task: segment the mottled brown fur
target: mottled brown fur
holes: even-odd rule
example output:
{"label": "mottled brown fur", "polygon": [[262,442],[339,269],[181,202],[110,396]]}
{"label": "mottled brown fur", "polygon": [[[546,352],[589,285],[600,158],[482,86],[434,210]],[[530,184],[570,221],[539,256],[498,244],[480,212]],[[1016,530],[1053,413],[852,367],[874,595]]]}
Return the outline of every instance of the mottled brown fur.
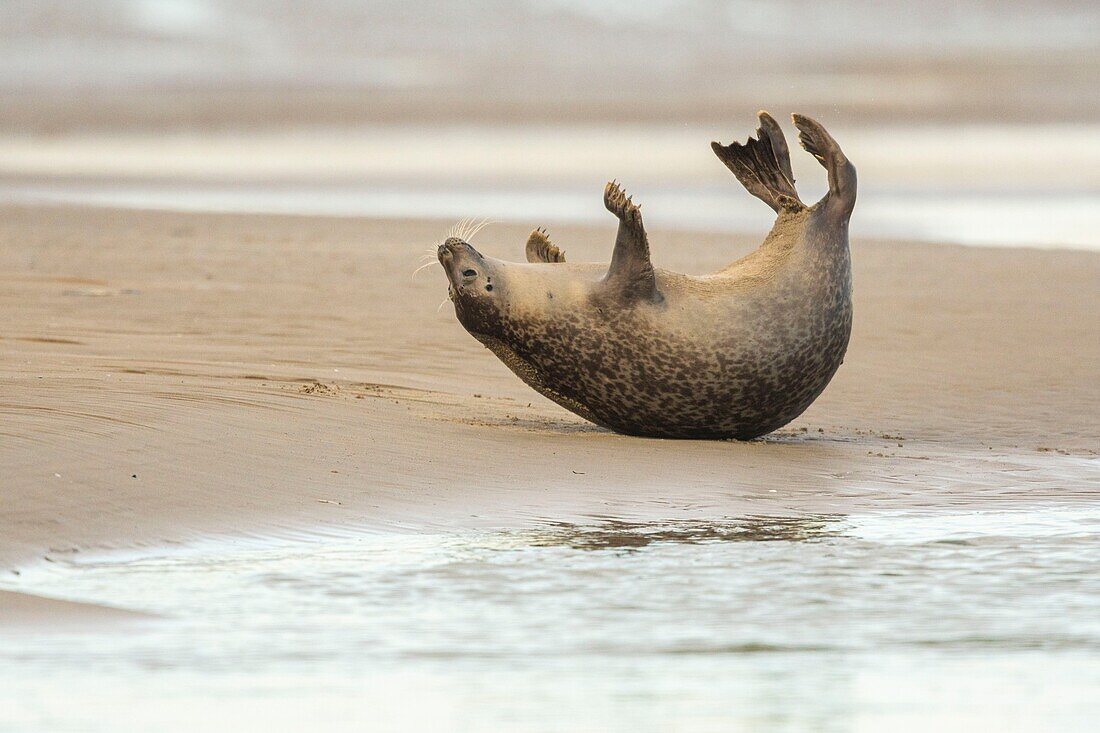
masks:
{"label": "mottled brown fur", "polygon": [[[566,408],[598,424],[626,434],[683,438],[753,438],[779,428],[801,414],[823,390],[843,360],[852,325],[850,262],[847,229],[855,192],[855,171],[828,135],[814,121],[795,117],[807,146],[830,171],[830,194],[812,207],[803,206],[784,184],[785,145],[773,141],[779,126],[763,124],[761,135],[772,135],[773,145],[748,147],[753,165],[775,166],[769,173],[753,180],[776,180],[777,221],[757,251],[710,276],[693,277],[651,267],[639,210],[615,187],[609,187],[604,200],[621,221],[613,264],[507,263],[484,257],[463,241],[451,238],[440,247],[440,259],[450,278],[455,310],[460,322],[529,385]],[[756,194],[767,200],[770,190],[762,183]]]}

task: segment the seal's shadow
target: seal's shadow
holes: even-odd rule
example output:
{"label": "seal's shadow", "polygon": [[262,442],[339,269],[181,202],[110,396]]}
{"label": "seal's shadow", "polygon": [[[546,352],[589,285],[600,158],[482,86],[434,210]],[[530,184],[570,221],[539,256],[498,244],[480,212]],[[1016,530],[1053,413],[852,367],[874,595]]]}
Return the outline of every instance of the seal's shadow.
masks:
{"label": "seal's shadow", "polygon": [[510,428],[538,434],[569,435],[595,435],[614,436],[642,441],[653,441],[690,444],[697,443],[725,443],[729,444],[820,447],[832,444],[855,442],[853,437],[831,430],[802,428],[786,428],[746,441],[730,438],[666,438],[631,435],[614,431],[569,414],[547,414],[537,408],[525,407],[511,400],[487,399],[478,395],[474,405],[467,402],[448,405],[440,403],[441,407],[453,408],[440,418],[448,422],[487,428]]}
{"label": "seal's shadow", "polygon": [[545,417],[534,415],[495,415],[484,414],[476,416],[465,416],[455,420],[464,424],[483,427],[510,428],[537,433],[546,433],[562,435],[594,434],[617,435],[613,431],[579,419]]}
{"label": "seal's shadow", "polygon": [[511,414],[503,415],[482,414],[477,416],[464,415],[451,419],[455,422],[484,427],[515,428],[529,432],[562,435],[574,435],[593,434],[619,437],[640,440],[690,444],[697,443],[725,443],[739,445],[821,446],[840,442],[844,443],[853,442],[851,438],[830,433],[826,434],[804,430],[779,431],[745,441],[732,438],[713,439],[701,438],[660,438],[630,435],[614,431],[577,418]]}

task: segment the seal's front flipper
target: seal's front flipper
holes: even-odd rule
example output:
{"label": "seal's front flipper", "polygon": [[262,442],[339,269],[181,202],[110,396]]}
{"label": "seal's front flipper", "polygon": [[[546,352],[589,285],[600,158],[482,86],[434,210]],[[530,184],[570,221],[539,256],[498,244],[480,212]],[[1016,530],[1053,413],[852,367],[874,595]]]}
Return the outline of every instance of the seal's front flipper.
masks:
{"label": "seal's front flipper", "polygon": [[785,210],[796,211],[804,208],[795,188],[788,147],[779,125],[766,111],[760,111],[758,115],[760,126],[757,131],[757,140],[751,137],[743,144],[734,142],[727,146],[712,141],[711,146],[718,158],[727,166],[750,193],[763,201],[778,213]]}
{"label": "seal's front flipper", "polygon": [[827,169],[829,182],[829,191],[818,205],[842,221],[849,219],[855,204],[857,188],[856,169],[848,160],[839,146],[818,122],[805,116],[794,114],[792,118],[795,125],[800,130],[799,139],[804,149],[815,157]]}
{"label": "seal's front flipper", "polygon": [[612,259],[604,282],[621,296],[630,301],[641,300],[658,301],[661,297],[656,287],[655,275],[651,261],[648,240],[642,221],[640,209],[614,180],[605,186],[604,199],[606,208],[618,217],[620,222]]}
{"label": "seal's front flipper", "polygon": [[532,232],[526,244],[526,258],[529,263],[558,263],[565,262],[565,257],[559,248],[552,244],[545,230],[540,228]]}

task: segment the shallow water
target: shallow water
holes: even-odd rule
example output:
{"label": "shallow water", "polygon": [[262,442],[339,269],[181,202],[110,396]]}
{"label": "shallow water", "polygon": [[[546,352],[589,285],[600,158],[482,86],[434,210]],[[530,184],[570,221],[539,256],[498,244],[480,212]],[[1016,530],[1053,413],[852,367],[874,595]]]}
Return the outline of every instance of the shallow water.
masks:
{"label": "shallow water", "polygon": [[[602,208],[598,186],[548,188],[535,186],[439,188],[425,185],[359,184],[326,185],[301,183],[277,185],[249,184],[100,184],[0,185],[0,201],[74,204],[144,209],[209,212],[460,219],[475,215],[502,222],[559,222],[607,225],[609,215]],[[852,227],[854,237],[876,237],[985,246],[1014,246],[1100,250],[1100,194],[1069,192],[1026,192],[906,190],[861,193],[859,217]],[[674,188],[660,187],[645,189],[647,220],[654,226],[700,231],[765,232],[775,217],[754,199],[739,197],[728,187],[684,186]]]}
{"label": "shallow water", "polygon": [[[768,208],[747,194],[713,156],[705,141],[747,136],[752,127],[720,126],[390,126],[167,136],[137,135],[43,138],[11,137],[0,140],[0,203],[58,203],[191,211],[459,219],[470,217],[545,226],[564,222],[610,224],[602,203],[602,188],[608,177],[617,176],[643,205],[650,227],[763,234],[775,218]],[[955,127],[892,125],[834,130],[860,171],[859,203],[851,225],[853,236],[983,245],[1100,249],[1100,126],[1039,124],[1035,125],[976,125]],[[792,160],[802,198],[812,203],[825,192],[825,174],[813,158],[796,149]],[[1079,175],[1067,182],[1063,161],[1071,152]]]}
{"label": "shallow water", "polygon": [[24,731],[226,729],[242,724],[269,730],[336,729],[572,730],[821,730],[1092,730],[1100,704],[1100,508],[1074,505],[992,512],[761,516],[639,524],[603,518],[588,524],[548,524],[531,529],[422,534],[373,534],[266,544],[222,541],[161,554],[42,564],[4,587],[152,611],[166,618],[125,629],[91,634],[8,632],[0,644],[0,728]]}

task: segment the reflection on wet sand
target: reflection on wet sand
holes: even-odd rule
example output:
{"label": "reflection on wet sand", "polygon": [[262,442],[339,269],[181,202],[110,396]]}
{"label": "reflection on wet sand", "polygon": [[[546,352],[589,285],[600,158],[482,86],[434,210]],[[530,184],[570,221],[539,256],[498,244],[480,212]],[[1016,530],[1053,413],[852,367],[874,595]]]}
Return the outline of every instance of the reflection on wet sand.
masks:
{"label": "reflection on wet sand", "polygon": [[659,523],[637,522],[609,519],[593,525],[559,522],[551,523],[547,529],[534,531],[525,535],[534,547],[562,546],[580,550],[637,549],[657,543],[672,543],[689,545],[722,542],[805,542],[838,535],[836,524],[844,515],[810,515],[795,517],[771,516],[750,516],[712,521],[674,520]]}

